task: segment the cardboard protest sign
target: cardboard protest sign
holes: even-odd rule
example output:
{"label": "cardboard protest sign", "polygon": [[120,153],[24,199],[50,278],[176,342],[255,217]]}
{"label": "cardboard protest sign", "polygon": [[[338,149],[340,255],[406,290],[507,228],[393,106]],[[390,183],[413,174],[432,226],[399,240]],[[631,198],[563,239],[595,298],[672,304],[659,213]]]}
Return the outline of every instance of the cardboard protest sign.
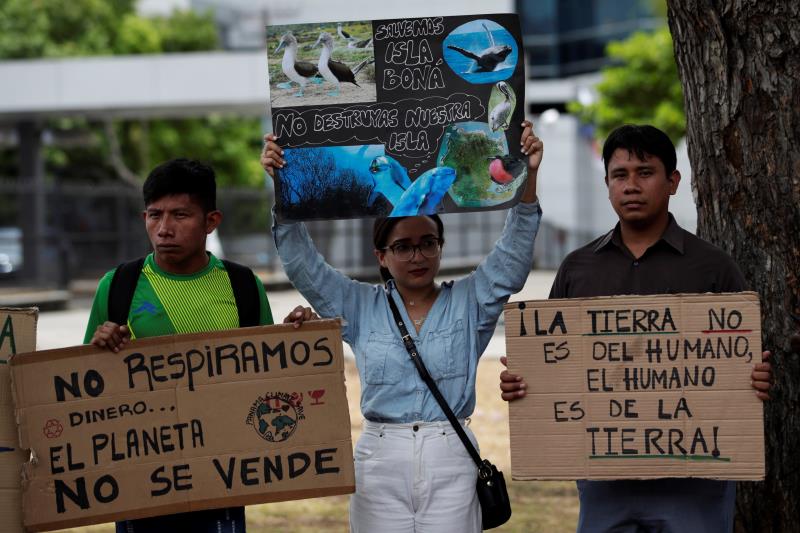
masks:
{"label": "cardboard protest sign", "polygon": [[299,330],[290,325],[247,328],[218,332],[148,338],[132,342],[117,354],[89,346],[38,352],[10,359],[21,445],[37,458],[24,466],[23,509],[25,526],[34,531],[197,510],[348,493],[355,490],[349,416],[345,394],[342,346],[338,321],[328,320],[304,324]]}
{"label": "cardboard protest sign", "polygon": [[765,474],[762,406],[751,387],[751,366],[761,359],[760,306],[756,292],[726,294],[634,296],[518,302],[505,305],[505,318],[509,371],[523,376],[528,386],[526,397],[510,403],[511,462],[513,479],[607,479],[685,477],[749,480],[763,479]]}
{"label": "cardboard protest sign", "polygon": [[18,434],[14,416],[8,358],[18,353],[33,351],[36,347],[36,327],[38,315],[38,308],[0,308],[0,523],[6,533],[23,532],[21,487],[22,467],[28,456],[18,445]]}
{"label": "cardboard protest sign", "polygon": [[276,210],[278,217],[298,220],[410,215],[506,208],[514,204],[523,190],[528,164],[519,149],[524,115],[524,65],[518,16],[507,14],[267,26],[268,60],[273,130],[284,150],[285,167],[277,170]]}

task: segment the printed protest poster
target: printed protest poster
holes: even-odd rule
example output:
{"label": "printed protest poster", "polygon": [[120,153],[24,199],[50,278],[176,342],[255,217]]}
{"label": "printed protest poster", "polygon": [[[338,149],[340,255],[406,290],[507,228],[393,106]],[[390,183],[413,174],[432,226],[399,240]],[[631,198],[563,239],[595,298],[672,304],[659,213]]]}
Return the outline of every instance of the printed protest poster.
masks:
{"label": "printed protest poster", "polygon": [[273,130],[285,152],[286,166],[276,173],[276,216],[294,220],[398,216],[507,208],[514,204],[522,192],[528,164],[519,149],[524,115],[524,60],[517,14],[483,15],[267,26],[270,101]]}
{"label": "printed protest poster", "polygon": [[131,342],[119,354],[86,346],[13,356],[10,364],[21,444],[35,458],[25,464],[22,507],[25,527],[36,531],[205,509],[350,493],[355,489],[348,408],[345,394],[342,344],[338,320],[305,323],[299,330],[290,325],[266,326],[208,333],[147,338]]}
{"label": "printed protest poster", "polygon": [[5,533],[19,533],[23,532],[21,490],[22,466],[29,456],[18,446],[18,433],[14,415],[8,358],[18,353],[33,351],[36,347],[36,328],[38,316],[38,308],[0,308],[0,523]]}
{"label": "printed protest poster", "polygon": [[510,404],[511,462],[513,479],[608,479],[686,477],[746,480],[763,480],[765,472],[762,404],[751,388],[751,366],[761,358],[760,306],[756,292],[728,294],[635,296],[517,302],[505,305],[505,317],[509,372],[524,376],[528,389],[525,397]]}

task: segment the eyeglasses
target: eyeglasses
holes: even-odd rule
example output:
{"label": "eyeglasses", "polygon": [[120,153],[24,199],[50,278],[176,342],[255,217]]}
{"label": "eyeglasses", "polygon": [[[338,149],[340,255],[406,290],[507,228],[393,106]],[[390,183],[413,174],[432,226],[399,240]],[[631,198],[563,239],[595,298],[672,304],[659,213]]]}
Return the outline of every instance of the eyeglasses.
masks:
{"label": "eyeglasses", "polygon": [[417,250],[426,258],[432,258],[438,256],[441,249],[442,240],[438,238],[426,238],[418,245],[414,245],[406,243],[396,243],[382,249],[383,251],[390,250],[397,259],[403,261],[408,261],[412,260]]}

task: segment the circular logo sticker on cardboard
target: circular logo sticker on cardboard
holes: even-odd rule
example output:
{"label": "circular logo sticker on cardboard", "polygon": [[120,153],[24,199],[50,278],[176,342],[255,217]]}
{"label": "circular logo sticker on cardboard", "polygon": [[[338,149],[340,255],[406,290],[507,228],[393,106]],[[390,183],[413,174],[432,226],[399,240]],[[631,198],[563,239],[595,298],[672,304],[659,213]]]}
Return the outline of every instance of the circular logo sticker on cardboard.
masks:
{"label": "circular logo sticker on cardboard", "polygon": [[300,421],[305,419],[302,403],[303,395],[299,393],[275,392],[277,393],[267,393],[257,398],[250,408],[246,423],[253,426],[256,432],[260,437],[269,442],[282,442],[287,440],[296,430]]}
{"label": "circular logo sticker on cardboard", "polygon": [[44,435],[49,439],[58,437],[62,434],[63,430],[63,425],[56,419],[48,419],[43,428]]}

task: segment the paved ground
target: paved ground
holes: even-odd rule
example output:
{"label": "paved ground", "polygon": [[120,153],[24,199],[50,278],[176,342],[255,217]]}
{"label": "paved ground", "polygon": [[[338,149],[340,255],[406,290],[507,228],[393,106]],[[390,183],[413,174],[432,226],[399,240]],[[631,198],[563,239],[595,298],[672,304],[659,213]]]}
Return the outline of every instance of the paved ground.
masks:
{"label": "paved ground", "polygon": [[[66,347],[81,344],[89,314],[89,307],[82,307],[65,311],[42,312],[39,318],[37,336],[39,350]],[[518,294],[512,297],[512,300],[535,299],[547,298],[555,273],[551,271],[536,271],[531,273],[522,291]],[[297,305],[308,305],[300,294],[293,290],[268,291],[272,310],[276,321],[281,320]],[[504,354],[504,329],[501,317],[501,322],[496,331],[494,336],[487,349],[485,356],[496,358]],[[352,356],[349,347],[345,346],[346,354]]]}

